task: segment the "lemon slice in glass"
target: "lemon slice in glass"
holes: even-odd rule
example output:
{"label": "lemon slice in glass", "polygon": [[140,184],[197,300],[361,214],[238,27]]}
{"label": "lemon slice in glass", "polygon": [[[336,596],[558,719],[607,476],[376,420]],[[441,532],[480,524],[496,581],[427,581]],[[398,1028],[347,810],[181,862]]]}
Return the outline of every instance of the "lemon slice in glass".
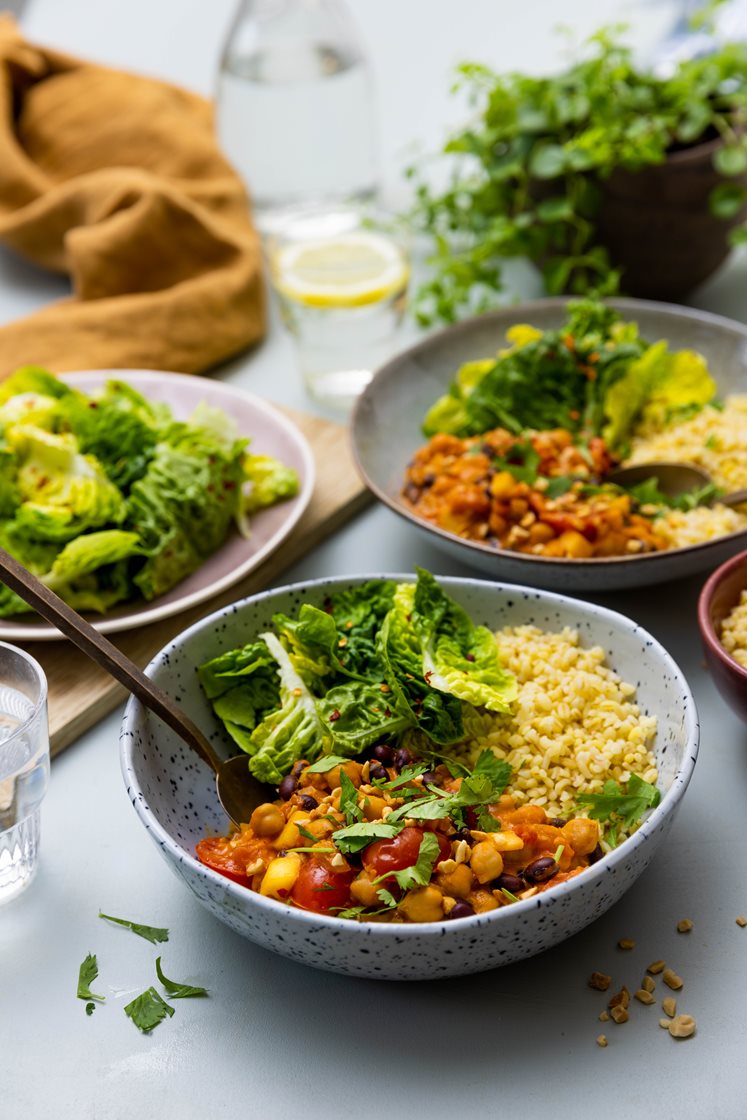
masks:
{"label": "lemon slice in glass", "polygon": [[406,288],[409,278],[409,267],[401,249],[394,241],[379,233],[361,231],[344,234],[336,237],[289,243],[277,249],[273,257],[274,284],[286,298],[310,307],[327,308],[353,307],[376,303],[397,295]]}

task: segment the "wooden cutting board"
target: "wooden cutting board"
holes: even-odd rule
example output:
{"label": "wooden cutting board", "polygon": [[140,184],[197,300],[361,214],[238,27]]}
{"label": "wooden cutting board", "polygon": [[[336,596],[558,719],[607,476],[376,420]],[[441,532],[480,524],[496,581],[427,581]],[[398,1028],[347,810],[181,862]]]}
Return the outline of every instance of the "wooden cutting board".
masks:
{"label": "wooden cutting board", "polygon": [[[222,594],[192,609],[136,630],[110,636],[112,641],[143,668],[156,652],[178,633],[202,617],[223,605],[262,590],[367,504],[371,497],[359,477],[353,463],[347,428],[323,419],[282,408],[309,440],[316,463],[316,488],[307,511],[289,538],[258,568]],[[24,647],[37,659],[44,669],[48,679],[50,731],[52,756],[63,750],[125,699],[125,690],[67,641],[24,643]]]}

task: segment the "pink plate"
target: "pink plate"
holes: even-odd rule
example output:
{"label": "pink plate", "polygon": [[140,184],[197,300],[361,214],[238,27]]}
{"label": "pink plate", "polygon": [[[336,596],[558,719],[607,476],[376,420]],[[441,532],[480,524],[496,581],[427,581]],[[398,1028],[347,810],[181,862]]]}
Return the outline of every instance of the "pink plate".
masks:
{"label": "pink plate", "polygon": [[[251,520],[251,536],[246,540],[233,530],[222,547],[205,561],[202,566],[164,595],[149,603],[138,599],[114,608],[104,616],[89,615],[90,622],[102,633],[116,633],[142,626],[176,614],[211,598],[228,588],[261,564],[288,537],[308,505],[313,491],[315,470],[313,457],[307,441],[295,426],[276,409],[256,396],[218,381],[191,375],[149,370],[97,370],[62,374],[62,379],[84,392],[93,392],[112,378],[126,381],[150,400],[168,404],[177,419],[186,419],[200,402],[223,409],[235,420],[241,436],[250,438],[252,452],[272,455],[297,470],[300,478],[300,490],[296,497],[256,514]],[[17,620],[0,620],[0,639],[15,641],[58,640],[62,634],[35,615],[19,615]]]}

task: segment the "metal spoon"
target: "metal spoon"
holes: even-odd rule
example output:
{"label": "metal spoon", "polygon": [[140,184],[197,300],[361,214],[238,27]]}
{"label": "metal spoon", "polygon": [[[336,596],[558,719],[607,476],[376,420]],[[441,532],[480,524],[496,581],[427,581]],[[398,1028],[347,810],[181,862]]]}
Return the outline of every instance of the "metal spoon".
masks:
{"label": "metal spoon", "polygon": [[[656,479],[659,490],[668,498],[676,498],[684,494],[711,484],[713,480],[707,471],[690,464],[667,462],[655,462],[618,468],[608,474],[604,480],[627,489],[652,478]],[[716,501],[727,506],[735,506],[747,501],[747,489],[740,489],[724,495],[711,498],[706,504]]]}
{"label": "metal spoon", "polygon": [[0,580],[67,637],[83,652],[140,700],[142,704],[161,719],[212,768],[216,775],[216,788],[220,804],[234,824],[248,822],[253,810],[267,799],[271,791],[250,773],[247,756],[243,754],[223,760],[204,734],[191,719],[182,712],[177,703],[162,690],[116,647],[97,631],[81,616],[4,550],[0,548]]}

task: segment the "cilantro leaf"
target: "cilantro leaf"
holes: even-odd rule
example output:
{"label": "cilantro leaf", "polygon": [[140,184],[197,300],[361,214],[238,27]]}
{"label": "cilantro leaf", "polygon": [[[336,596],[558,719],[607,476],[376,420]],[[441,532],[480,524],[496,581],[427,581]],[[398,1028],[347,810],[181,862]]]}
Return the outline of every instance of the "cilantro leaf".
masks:
{"label": "cilantro leaf", "polygon": [[347,825],[351,825],[356,821],[360,821],[363,815],[362,811],[358,804],[358,792],[352,781],[342,769],[340,772],[340,811],[344,813]]}
{"label": "cilantro leaf", "polygon": [[440,796],[434,793],[416,800],[407,802],[393,811],[387,818],[387,822],[396,822],[410,817],[421,820],[429,820],[442,819],[448,817],[454,809],[453,796]]}
{"label": "cilantro leaf", "polygon": [[315,843],[319,839],[306,828],[298,822],[296,820],[295,824],[298,831],[300,835],[309,840]]}
{"label": "cilantro leaf", "polygon": [[376,785],[379,789],[390,790],[396,789],[413,781],[427,772],[429,768],[427,764],[417,764],[417,765],[405,766],[402,770],[395,778],[383,781],[378,781],[374,780],[372,784]]}
{"label": "cilantro leaf", "polygon": [[626,830],[638,822],[646,810],[654,808],[659,804],[661,796],[659,790],[635,774],[631,774],[625,792],[616,781],[609,779],[604,783],[602,794],[579,794],[577,798],[578,805],[587,809],[589,818],[608,824],[604,836],[612,846],[616,846],[619,829]]}
{"label": "cilantro leaf", "polygon": [[193,986],[172,981],[165,977],[161,968],[161,957],[156,957],[156,971],[159,980],[169,995],[173,999],[198,997],[205,996],[209,993],[206,988],[199,986]]}
{"label": "cilantro leaf", "polygon": [[492,795],[494,799],[498,797],[503,793],[511,778],[513,770],[510,764],[504,760],[499,758],[490,750],[486,749],[481,752],[473,769],[472,774],[483,774],[489,777],[493,786]]}
{"label": "cilantro leaf", "polygon": [[547,485],[544,492],[546,497],[550,499],[555,499],[567,493],[572,487],[575,481],[572,477],[566,476],[555,476],[547,480]]}
{"label": "cilantro leaf", "polygon": [[478,825],[477,826],[480,831],[488,833],[502,831],[502,826],[501,821],[493,816],[485,806],[477,806],[476,813]]}
{"label": "cilantro leaf", "polygon": [[350,759],[334,755],[327,755],[310,765],[307,769],[307,773],[324,773],[336,767],[344,764],[350,761]]}
{"label": "cilantro leaf", "polygon": [[[421,841],[416,862],[413,866],[385,873],[374,880],[374,884],[386,880],[395,879],[400,888],[406,891],[415,887],[426,886],[429,882],[440,851],[437,836],[431,832],[426,832]],[[392,895],[383,887],[378,893],[383,902],[383,894]]]}
{"label": "cilantro leaf", "polygon": [[87,1002],[85,1009],[86,1015],[89,1016],[94,1012],[96,1004],[93,1002]]}
{"label": "cilantro leaf", "polygon": [[395,837],[403,828],[403,824],[392,824],[388,822],[373,822],[361,821],[344,828],[340,829],[333,834],[333,840],[341,854],[347,854],[359,852],[372,843],[379,839],[389,839]]}
{"label": "cilantro leaf", "polygon": [[155,988],[151,986],[124,1007],[124,1012],[132,1021],[138,1029],[144,1033],[148,1033],[167,1017],[173,1016],[174,1008],[164,1001]]}
{"label": "cilantro leaf", "polygon": [[377,892],[378,897],[384,905],[384,909],[392,909],[397,907],[397,899],[392,894],[392,893],[385,888],[380,888]]}
{"label": "cilantro leaf", "polygon": [[99,912],[99,917],[106,920],[123,926],[152,943],[166,942],[169,938],[169,930],[166,928],[161,928],[138,924],[128,920],[115,917]]}
{"label": "cilantro leaf", "polygon": [[[77,992],[77,998],[88,1001],[105,1002],[105,996],[94,994],[90,989],[90,984],[98,977],[98,967],[96,955],[89,953],[80,965]],[[91,1013],[86,1008],[87,1014]]]}

